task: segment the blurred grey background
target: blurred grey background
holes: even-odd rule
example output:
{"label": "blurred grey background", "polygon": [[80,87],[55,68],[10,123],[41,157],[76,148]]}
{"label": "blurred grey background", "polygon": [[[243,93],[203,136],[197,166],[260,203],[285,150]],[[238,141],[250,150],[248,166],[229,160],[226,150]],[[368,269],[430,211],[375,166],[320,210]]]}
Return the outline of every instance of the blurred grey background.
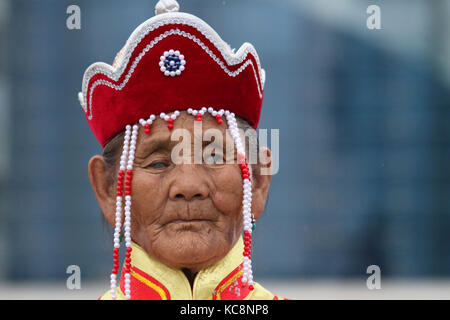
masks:
{"label": "blurred grey background", "polygon": [[[253,258],[255,278],[278,281],[356,281],[358,288],[365,288],[366,268],[373,264],[380,266],[383,279],[436,280],[450,278],[450,21],[450,1],[312,0],[179,0],[181,10],[197,15],[208,23],[235,49],[247,40],[256,47],[267,76],[260,128],[280,129],[280,169],[273,178],[267,207],[256,227]],[[82,272],[82,283],[103,283],[106,291],[111,265],[111,233],[104,223],[87,176],[88,159],[102,150],[88,127],[77,99],[84,71],[93,61],[111,62],[134,28],[154,14],[155,1],[0,0],[0,282],[12,289],[27,283],[54,283],[57,288],[65,288],[67,265],[79,265]],[[66,9],[73,3],[81,8],[81,30],[68,30]],[[366,25],[368,5],[378,5],[381,10],[381,30],[369,30]],[[307,286],[300,286],[288,292],[294,297]]]}

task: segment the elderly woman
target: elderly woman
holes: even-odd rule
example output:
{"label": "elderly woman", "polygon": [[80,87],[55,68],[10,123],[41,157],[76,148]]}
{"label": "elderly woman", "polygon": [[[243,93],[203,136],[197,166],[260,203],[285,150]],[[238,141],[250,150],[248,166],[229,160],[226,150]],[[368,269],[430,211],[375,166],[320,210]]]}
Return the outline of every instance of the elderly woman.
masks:
{"label": "elderly woman", "polygon": [[[164,0],[156,5],[156,15],[139,26],[132,34],[112,66],[98,62],[90,66],[85,73],[79,98],[90,127],[104,149],[103,155],[96,155],[89,161],[89,176],[92,187],[105,218],[114,229],[113,267],[110,280],[111,288],[101,299],[279,299],[253,280],[251,261],[251,245],[254,222],[262,213],[268,192],[271,175],[262,171],[270,172],[270,150],[258,147],[258,151],[268,159],[265,164],[248,162],[249,145],[243,140],[242,129],[254,133],[259,120],[265,76],[254,47],[247,42],[235,54],[208,24],[193,15],[178,12],[179,7],[175,0]],[[119,278],[119,251],[124,242],[124,262]]]}

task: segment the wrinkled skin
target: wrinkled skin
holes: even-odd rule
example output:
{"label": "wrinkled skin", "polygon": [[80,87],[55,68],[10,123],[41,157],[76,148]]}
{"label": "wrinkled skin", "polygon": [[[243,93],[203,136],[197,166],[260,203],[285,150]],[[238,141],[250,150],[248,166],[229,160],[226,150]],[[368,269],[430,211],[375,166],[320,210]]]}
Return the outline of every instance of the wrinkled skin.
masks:
{"label": "wrinkled skin", "polygon": [[[242,232],[242,182],[240,169],[238,163],[228,164],[174,164],[171,160],[171,150],[179,141],[170,141],[170,136],[176,129],[183,128],[190,131],[192,138],[195,118],[182,111],[174,124],[174,131],[168,130],[166,122],[158,118],[151,126],[151,134],[145,134],[140,126],[137,142],[132,181],[132,207],[131,234],[132,240],[145,249],[149,255],[170,267],[182,270],[192,275],[222,259],[232,248]],[[108,170],[102,155],[96,155],[89,161],[89,178],[96,197],[104,215],[111,226],[115,225],[116,184],[111,185],[107,182]],[[253,190],[252,212],[257,219],[263,211],[271,179],[271,175],[257,175],[254,167],[252,180]],[[213,117],[204,115],[202,123],[203,132],[209,128],[219,129],[225,140],[226,130],[226,120],[222,125],[218,125]],[[270,158],[270,151],[264,148],[263,152]],[[194,149],[191,140],[193,158]]]}

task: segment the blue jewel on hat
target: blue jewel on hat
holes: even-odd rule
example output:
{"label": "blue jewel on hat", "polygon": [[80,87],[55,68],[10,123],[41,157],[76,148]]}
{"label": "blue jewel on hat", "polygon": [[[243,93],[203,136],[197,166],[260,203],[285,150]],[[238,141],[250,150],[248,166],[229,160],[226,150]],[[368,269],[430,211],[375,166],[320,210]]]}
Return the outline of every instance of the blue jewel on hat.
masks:
{"label": "blue jewel on hat", "polygon": [[165,76],[172,76],[172,77],[180,75],[183,70],[184,72],[186,62],[183,55],[181,54],[179,50],[174,50],[173,49],[164,52],[160,59],[159,65],[161,72],[163,72]]}

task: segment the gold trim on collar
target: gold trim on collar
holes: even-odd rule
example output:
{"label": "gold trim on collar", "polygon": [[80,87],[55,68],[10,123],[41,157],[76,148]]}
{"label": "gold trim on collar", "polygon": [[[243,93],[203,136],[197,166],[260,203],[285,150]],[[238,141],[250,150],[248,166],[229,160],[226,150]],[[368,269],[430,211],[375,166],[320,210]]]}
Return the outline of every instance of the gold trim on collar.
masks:
{"label": "gold trim on collar", "polygon": [[168,300],[166,295],[163,289],[144,277],[142,276],[132,269],[131,268],[130,274],[138,280],[140,281],[154,290],[159,294],[162,300]]}

